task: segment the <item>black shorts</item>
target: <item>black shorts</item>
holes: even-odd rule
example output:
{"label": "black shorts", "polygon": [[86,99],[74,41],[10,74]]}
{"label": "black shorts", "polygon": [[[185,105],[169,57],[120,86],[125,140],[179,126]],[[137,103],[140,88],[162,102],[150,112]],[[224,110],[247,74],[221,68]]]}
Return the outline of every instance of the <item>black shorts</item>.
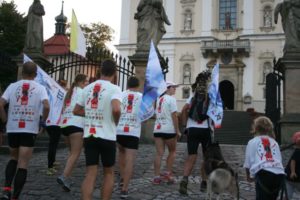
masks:
{"label": "black shorts", "polygon": [[121,135],[117,135],[117,143],[123,147],[125,148],[132,149],[133,149],[137,150],[139,145],[139,139],[138,137],[130,136]]}
{"label": "black shorts", "polygon": [[207,147],[211,142],[211,136],[210,129],[208,128],[195,128],[191,127],[193,128],[188,128],[187,141],[188,154],[190,155],[197,154],[199,145],[201,142],[202,149],[202,153],[204,154],[207,148]]}
{"label": "black shorts", "polygon": [[68,126],[61,128],[62,132],[62,134],[65,136],[69,136],[74,133],[81,132],[83,133],[83,129],[79,127],[73,126]]}
{"label": "black shorts", "polygon": [[101,160],[103,167],[111,167],[115,164],[116,150],[116,142],[99,138],[90,137],[88,138],[84,138],[84,145],[85,151],[84,149],[86,161],[86,166],[97,165],[99,164],[99,156],[101,156]]}
{"label": "black shorts", "polygon": [[155,134],[154,132],[154,137],[161,138],[164,140],[166,140],[171,139],[176,137],[176,133],[164,133],[156,132]]}
{"label": "black shorts", "polygon": [[8,142],[9,147],[14,148],[19,148],[20,146],[25,147],[34,147],[35,142],[37,134],[29,133],[9,133],[7,134]]}

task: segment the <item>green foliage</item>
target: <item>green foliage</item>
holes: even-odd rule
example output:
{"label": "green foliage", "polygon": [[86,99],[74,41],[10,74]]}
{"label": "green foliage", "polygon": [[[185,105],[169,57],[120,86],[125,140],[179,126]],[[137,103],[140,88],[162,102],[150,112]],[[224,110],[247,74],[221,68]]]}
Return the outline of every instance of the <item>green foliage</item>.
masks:
{"label": "green foliage", "polygon": [[27,20],[23,15],[25,14],[21,14],[16,10],[16,6],[13,1],[9,3],[4,1],[0,6],[0,51],[4,52],[10,55],[17,55],[21,53],[24,46],[26,32]]}

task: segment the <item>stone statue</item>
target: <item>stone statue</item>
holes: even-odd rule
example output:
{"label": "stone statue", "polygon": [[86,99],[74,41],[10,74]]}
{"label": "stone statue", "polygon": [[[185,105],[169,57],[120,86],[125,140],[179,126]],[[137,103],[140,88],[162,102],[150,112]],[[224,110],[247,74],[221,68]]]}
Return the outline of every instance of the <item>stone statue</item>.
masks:
{"label": "stone statue", "polygon": [[159,43],[161,39],[166,32],[164,25],[165,22],[168,26],[169,25],[171,24],[165,12],[163,5],[162,0],[140,0],[140,1],[137,8],[137,12],[134,17],[134,19],[138,20],[137,37],[137,51],[149,51],[151,38],[153,41],[156,47]]}
{"label": "stone statue", "polygon": [[282,20],[282,27],[285,33],[285,37],[286,39],[284,48],[284,52],[292,51],[295,52],[300,52],[300,1],[298,0],[284,0],[284,2],[278,3],[276,7],[274,13],[274,21],[276,25],[278,20],[278,16],[280,13]]}
{"label": "stone statue", "polygon": [[43,21],[42,16],[46,14],[45,13],[44,8],[40,1],[41,0],[34,0],[33,4],[30,7],[28,13],[28,20],[26,37],[24,52],[42,53],[43,51]]}
{"label": "stone statue", "polygon": [[185,14],[184,25],[184,30],[191,30],[192,28],[192,14],[191,13],[187,13]]}
{"label": "stone statue", "polygon": [[264,15],[264,27],[272,27],[272,18],[270,10],[265,10]]}

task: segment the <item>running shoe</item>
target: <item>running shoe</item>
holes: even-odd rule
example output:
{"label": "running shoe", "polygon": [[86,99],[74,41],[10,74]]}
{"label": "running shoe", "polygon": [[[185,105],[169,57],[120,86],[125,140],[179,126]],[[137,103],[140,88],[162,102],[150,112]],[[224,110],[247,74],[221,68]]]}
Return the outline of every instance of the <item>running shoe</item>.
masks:
{"label": "running shoe", "polygon": [[179,189],[179,193],[185,195],[187,194],[187,188],[188,182],[185,180],[181,180]]}
{"label": "running shoe", "polygon": [[159,177],[154,177],[152,181],[152,184],[157,185],[159,185],[161,183],[162,179],[158,176]]}
{"label": "running shoe", "polygon": [[173,184],[175,181],[173,177],[171,172],[163,172],[165,173],[161,174],[162,180],[165,182],[167,182],[167,184]]}
{"label": "running shoe", "polygon": [[66,192],[70,192],[71,188],[71,181],[67,178],[62,175],[57,178],[57,182],[61,185],[62,185],[62,187]]}
{"label": "running shoe", "polygon": [[2,195],[0,199],[1,200],[11,200],[11,192],[9,191],[3,191]]}
{"label": "running shoe", "polygon": [[122,199],[126,199],[128,196],[128,191],[121,191],[120,198]]}
{"label": "running shoe", "polygon": [[55,175],[57,171],[54,167],[52,168],[48,168],[46,174],[50,176]]}
{"label": "running shoe", "polygon": [[202,192],[206,191],[207,186],[207,182],[203,180],[202,179],[200,186],[200,191],[202,191]]}

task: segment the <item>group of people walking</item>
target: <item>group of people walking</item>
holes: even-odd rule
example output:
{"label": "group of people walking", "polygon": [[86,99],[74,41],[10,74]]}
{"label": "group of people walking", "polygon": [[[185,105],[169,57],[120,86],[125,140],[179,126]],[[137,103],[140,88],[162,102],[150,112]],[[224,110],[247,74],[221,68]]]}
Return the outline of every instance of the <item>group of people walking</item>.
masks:
{"label": "group of people walking", "polygon": [[[36,137],[39,132],[39,127],[45,127],[49,137],[48,166],[47,175],[56,175],[55,160],[57,146],[61,133],[65,136],[69,148],[69,154],[62,174],[57,177],[57,181],[65,191],[69,192],[72,188],[70,178],[83,146],[86,165],[85,177],[81,186],[82,199],[91,200],[95,186],[99,166],[103,166],[103,177],[101,191],[101,200],[110,199],[114,185],[114,167],[116,160],[116,152],[119,151],[118,158],[118,163],[120,171],[120,198],[127,198],[129,183],[132,176],[141,134],[141,123],[138,117],[139,108],[142,101],[142,95],[139,91],[140,86],[139,80],[135,77],[130,77],[127,82],[127,90],[122,92],[119,87],[113,84],[117,70],[116,63],[110,60],[106,60],[102,63],[101,70],[97,75],[98,80],[89,83],[86,75],[79,73],[65,96],[63,110],[61,114],[60,126],[54,125],[44,126],[50,109],[46,89],[41,85],[34,81],[37,71],[37,66],[31,62],[26,62],[23,66],[23,79],[10,85],[5,91],[0,100],[0,117],[2,122],[6,122],[6,129],[11,158],[8,163],[5,170],[5,179],[2,200],[18,199],[26,181],[28,164],[31,158]],[[255,136],[247,145],[244,167],[245,167],[248,181],[255,179],[257,195],[257,199],[276,199],[285,177],[285,172],[282,164],[279,146],[274,139],[273,126],[269,119],[265,117],[261,117],[254,121],[253,129]],[[187,100],[181,112],[181,123],[185,128],[188,155],[184,165],[183,177],[179,185],[179,193],[186,195],[190,175],[197,159],[198,149],[200,142],[203,155],[212,141],[213,123],[206,114],[209,103],[207,90],[210,79],[209,73],[201,72],[192,86],[194,95]],[[155,143],[156,153],[154,159],[154,172],[152,183],[156,185],[166,182],[170,184],[174,183],[173,166],[176,154],[176,147],[177,139],[181,137],[176,100],[173,96],[178,85],[172,82],[166,82],[167,89],[156,101],[154,106],[156,117],[153,134]],[[299,150],[295,150],[287,169],[290,181],[297,179],[300,171]],[[207,177],[203,165],[201,171],[202,182],[200,186],[201,190],[205,190]],[[166,147],[168,150],[165,171],[161,170],[163,155]],[[300,133],[293,140],[300,149]],[[290,184],[288,188],[289,195],[292,195],[294,186]],[[7,116],[4,108],[5,104],[9,104]]]}

